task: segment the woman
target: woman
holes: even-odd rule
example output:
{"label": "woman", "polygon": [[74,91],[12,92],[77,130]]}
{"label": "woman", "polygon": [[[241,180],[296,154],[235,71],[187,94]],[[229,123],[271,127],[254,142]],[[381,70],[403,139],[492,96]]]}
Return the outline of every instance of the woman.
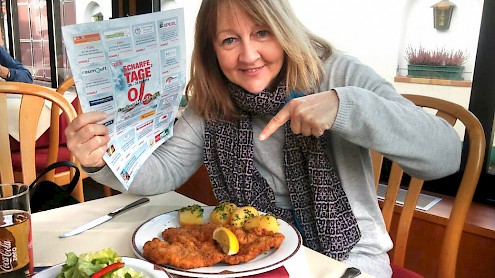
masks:
{"label": "woman", "polygon": [[[352,58],[333,51],[329,44],[311,33],[300,23],[286,0],[204,0],[197,17],[190,81],[186,90],[191,96],[189,106],[174,127],[174,136],[159,147],[141,168],[128,191],[140,194],[156,194],[178,188],[204,162],[207,168],[217,199],[230,201],[242,205],[252,205],[263,211],[274,214],[297,226],[304,238],[305,245],[331,257],[343,261],[377,277],[391,277],[391,271],[387,251],[393,248],[377,203],[369,150],[374,148],[400,164],[409,173],[425,179],[436,179],[454,172],[459,168],[461,144],[458,136],[448,123],[427,113],[399,95],[392,86],[371,69]],[[122,191],[123,187],[102,160],[109,139],[106,127],[96,124],[105,118],[104,113],[92,112],[77,117],[66,130],[69,148],[95,180]]]}

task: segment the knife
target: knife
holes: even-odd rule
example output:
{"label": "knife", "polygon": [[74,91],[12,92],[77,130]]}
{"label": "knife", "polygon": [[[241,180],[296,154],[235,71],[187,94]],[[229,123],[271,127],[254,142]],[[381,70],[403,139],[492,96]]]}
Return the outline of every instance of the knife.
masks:
{"label": "knife", "polygon": [[87,223],[68,232],[59,235],[60,238],[64,238],[79,234],[85,231],[101,224],[112,219],[116,216],[150,201],[149,198],[141,198],[131,203],[104,216],[98,218]]}

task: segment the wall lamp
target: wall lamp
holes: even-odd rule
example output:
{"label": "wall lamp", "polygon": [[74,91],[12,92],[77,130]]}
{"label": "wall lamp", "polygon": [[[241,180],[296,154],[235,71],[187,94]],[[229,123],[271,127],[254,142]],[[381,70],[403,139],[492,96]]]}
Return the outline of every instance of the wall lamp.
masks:
{"label": "wall lamp", "polygon": [[103,14],[101,12],[97,12],[99,13],[93,15],[92,18],[93,22],[102,21],[103,21]]}
{"label": "wall lamp", "polygon": [[447,0],[443,0],[430,7],[434,8],[433,9],[434,19],[434,28],[438,30],[445,30],[449,29],[453,11],[455,6],[455,4]]}

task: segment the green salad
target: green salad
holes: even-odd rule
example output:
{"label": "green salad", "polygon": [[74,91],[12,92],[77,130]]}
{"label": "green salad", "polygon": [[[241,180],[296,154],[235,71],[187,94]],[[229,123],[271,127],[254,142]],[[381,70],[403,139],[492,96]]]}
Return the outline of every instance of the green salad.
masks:
{"label": "green salad", "polygon": [[72,252],[66,254],[67,259],[63,265],[60,273],[55,278],[146,278],[145,275],[130,268],[125,267],[125,264],[120,256],[115,251],[109,248],[94,252],[90,252],[82,254],[78,256]]}

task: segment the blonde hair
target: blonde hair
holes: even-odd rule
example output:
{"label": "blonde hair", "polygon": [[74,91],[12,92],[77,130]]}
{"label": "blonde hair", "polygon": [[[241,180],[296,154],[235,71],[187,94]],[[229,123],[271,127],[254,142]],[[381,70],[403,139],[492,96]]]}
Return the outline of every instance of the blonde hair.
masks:
{"label": "blonde hair", "polygon": [[194,46],[191,62],[190,79],[186,88],[186,96],[191,100],[189,104],[194,111],[206,119],[213,120],[225,120],[232,121],[238,117],[237,109],[230,96],[226,86],[228,80],[223,74],[218,64],[213,44],[216,33],[216,27],[219,5],[224,4],[231,8],[236,7],[245,12],[255,22],[260,25],[268,26],[279,42],[285,53],[285,61],[280,76],[284,76],[288,90],[295,90],[309,94],[317,88],[323,73],[322,61],[332,55],[332,47],[328,42],[310,32],[297,18],[287,0],[203,0],[196,20]]}

